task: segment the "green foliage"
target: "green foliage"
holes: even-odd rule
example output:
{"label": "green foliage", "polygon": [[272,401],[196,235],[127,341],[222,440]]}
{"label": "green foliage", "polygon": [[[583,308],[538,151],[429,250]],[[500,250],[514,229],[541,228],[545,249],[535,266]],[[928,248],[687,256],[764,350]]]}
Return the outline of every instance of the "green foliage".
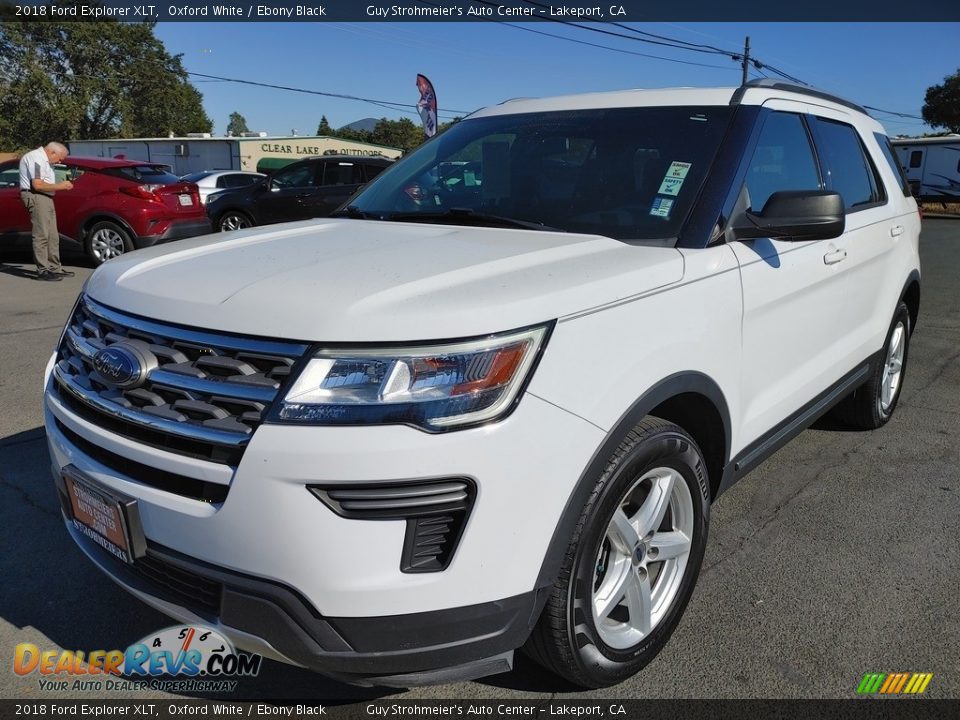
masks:
{"label": "green foliage", "polygon": [[325,115],[323,115],[319,123],[316,133],[317,136],[330,136],[335,134],[329,123]]}
{"label": "green foliage", "polygon": [[933,127],[942,127],[954,133],[960,133],[960,68],[958,71],[944,78],[943,84],[929,87],[926,92],[922,115],[924,120]]}
{"label": "green foliage", "polygon": [[243,133],[250,132],[246,121],[243,115],[238,112],[234,112],[230,114],[228,126],[227,127],[227,134],[233,136],[239,136]]}
{"label": "green foliage", "polygon": [[[38,21],[0,22],[0,147],[7,149],[28,149],[52,140],[91,139],[118,137],[149,137],[212,131],[212,122],[203,109],[201,94],[189,83],[180,56],[171,56],[154,34],[152,23],[87,22],[55,23]],[[60,0],[62,5],[76,5],[78,0]]]}
{"label": "green foliage", "polygon": [[424,140],[423,129],[407,118],[394,121],[382,117],[377,123],[370,135],[370,143],[400,148],[406,153],[421,144]]}

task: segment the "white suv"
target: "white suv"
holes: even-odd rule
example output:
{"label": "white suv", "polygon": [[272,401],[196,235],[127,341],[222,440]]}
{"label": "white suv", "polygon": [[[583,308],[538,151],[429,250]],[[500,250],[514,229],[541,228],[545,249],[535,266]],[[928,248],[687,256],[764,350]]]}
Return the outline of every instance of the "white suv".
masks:
{"label": "white suv", "polygon": [[736,89],[631,91],[512,101],[474,113],[390,168],[334,218],[194,239],[122,256],[97,270],[87,284],[46,371],[46,429],[67,530],[94,563],[133,594],[172,617],[217,628],[239,647],[349,681],[404,686],[507,671],[520,646],[554,672],[584,687],[612,685],[641,669],[667,641],[691,596],[706,544],[711,501],[835,404],[845,419],[867,429],[885,424],[896,407],[919,305],[918,211],[881,127],[856,105],[809,89],[762,81]]}

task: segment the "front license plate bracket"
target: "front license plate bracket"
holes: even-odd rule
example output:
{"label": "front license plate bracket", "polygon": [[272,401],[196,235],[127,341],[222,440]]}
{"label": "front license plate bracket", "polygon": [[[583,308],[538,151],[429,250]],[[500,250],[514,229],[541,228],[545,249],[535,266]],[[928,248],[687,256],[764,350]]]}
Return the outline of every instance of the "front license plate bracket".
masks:
{"label": "front license plate bracket", "polygon": [[103,485],[72,465],[67,465],[60,472],[57,485],[63,501],[62,505],[70,521],[79,532],[121,561],[130,564],[146,554],[146,543],[136,499]]}

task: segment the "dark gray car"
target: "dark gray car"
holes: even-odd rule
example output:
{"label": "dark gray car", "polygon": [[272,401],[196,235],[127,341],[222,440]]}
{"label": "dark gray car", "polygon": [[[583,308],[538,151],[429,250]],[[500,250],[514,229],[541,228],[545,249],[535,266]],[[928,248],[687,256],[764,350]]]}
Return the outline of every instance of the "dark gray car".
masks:
{"label": "dark gray car", "polygon": [[225,231],[260,225],[328,216],[365,184],[375,177],[394,161],[386,158],[333,155],[306,159],[292,163],[250,186],[211,195],[207,203],[207,211],[215,229]]}

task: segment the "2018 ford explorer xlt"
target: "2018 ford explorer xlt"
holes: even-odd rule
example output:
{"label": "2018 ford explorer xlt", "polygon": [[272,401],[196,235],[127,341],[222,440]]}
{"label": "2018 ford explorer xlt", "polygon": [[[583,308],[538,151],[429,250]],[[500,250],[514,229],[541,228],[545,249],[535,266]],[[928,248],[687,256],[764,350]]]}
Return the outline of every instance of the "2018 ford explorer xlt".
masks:
{"label": "2018 ford explorer xlt", "polygon": [[[812,90],[765,82],[734,89],[633,91],[514,101],[477,112],[389,168],[335,218],[196,239],[114,260],[90,277],[45,376],[46,428],[67,531],[96,565],[133,594],[176,619],[214,626],[240,647],[354,682],[409,685],[502,672],[521,646],[547,667],[583,687],[614,684],[642,668],[669,639],[691,595],[703,556],[713,499],[834,405],[846,421],[871,429],[887,422],[897,405],[919,304],[918,212],[880,125],[854,105]],[[80,506],[92,497],[101,511],[96,518]]]}

